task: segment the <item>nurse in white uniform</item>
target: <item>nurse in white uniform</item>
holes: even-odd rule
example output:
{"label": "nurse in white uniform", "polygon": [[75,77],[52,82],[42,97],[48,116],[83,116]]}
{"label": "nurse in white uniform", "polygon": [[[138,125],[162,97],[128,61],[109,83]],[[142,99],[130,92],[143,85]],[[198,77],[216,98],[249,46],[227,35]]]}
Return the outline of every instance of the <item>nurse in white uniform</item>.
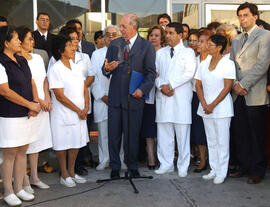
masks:
{"label": "nurse in white uniform", "polygon": [[[61,171],[60,183],[68,187],[75,187],[77,183],[83,183],[87,181],[76,174],[74,170],[75,166],[75,162],[79,148],[85,146],[89,139],[88,134],[86,120],[89,107],[89,96],[87,88],[85,84],[83,75],[77,65],[70,61],[75,55],[75,50],[73,45],[69,36],[60,36],[58,35],[55,41],[53,52],[54,50],[54,57],[57,61],[53,66],[49,68],[48,73],[49,86],[52,91],[51,130],[52,128],[53,148],[56,152]],[[66,163],[66,154],[68,154],[68,166]]]}
{"label": "nurse in white uniform", "polygon": [[212,58],[201,63],[195,76],[196,82],[196,89],[200,103],[197,114],[202,116],[204,123],[207,140],[209,155],[209,161],[211,169],[210,173],[202,177],[206,180],[214,179],[214,184],[219,184],[223,183],[227,175],[229,156],[229,137],[230,139],[229,131],[231,118],[234,114],[233,109],[233,102],[230,93],[235,75],[235,66],[233,62],[227,58],[222,56],[222,54],[227,45],[227,41],[225,37],[220,35],[212,35],[208,41],[208,52],[212,57]]}
{"label": "nurse in white uniform", "polygon": [[42,110],[40,112],[37,116],[33,118],[33,134],[38,137],[36,142],[30,143],[27,152],[31,170],[30,183],[27,175],[25,175],[24,182],[24,190],[30,193],[34,193],[34,191],[31,187],[30,184],[40,188],[41,189],[47,189],[50,187],[39,179],[37,169],[39,152],[52,147],[52,140],[50,124],[49,116],[49,112],[51,108],[51,101],[49,91],[48,82],[46,76],[46,72],[43,60],[41,56],[37,54],[30,53],[33,49],[34,44],[34,40],[30,29],[24,26],[21,26],[16,29],[18,33],[22,48],[19,55],[24,57],[28,62],[31,72],[37,88],[37,93],[39,102]]}

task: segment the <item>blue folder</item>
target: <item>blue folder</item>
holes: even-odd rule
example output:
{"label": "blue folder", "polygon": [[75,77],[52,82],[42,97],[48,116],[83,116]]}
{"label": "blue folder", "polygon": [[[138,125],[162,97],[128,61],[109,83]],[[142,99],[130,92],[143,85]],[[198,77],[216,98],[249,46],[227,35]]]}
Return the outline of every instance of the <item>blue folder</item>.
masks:
{"label": "blue folder", "polygon": [[[137,72],[133,70],[132,70],[130,79],[129,92],[131,94],[133,94],[134,93],[136,89],[138,89],[143,82],[144,80],[144,74]],[[143,98],[147,100],[149,99],[149,94],[145,94],[147,95],[143,95]]]}

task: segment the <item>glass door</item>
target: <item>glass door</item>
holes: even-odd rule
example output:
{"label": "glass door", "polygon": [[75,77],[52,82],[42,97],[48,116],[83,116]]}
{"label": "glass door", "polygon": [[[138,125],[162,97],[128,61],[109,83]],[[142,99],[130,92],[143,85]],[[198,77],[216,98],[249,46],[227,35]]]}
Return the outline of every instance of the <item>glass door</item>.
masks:
{"label": "glass door", "polygon": [[199,28],[200,24],[199,19],[200,19],[199,17],[200,11],[199,13],[200,8],[199,4],[195,3],[187,4],[183,3],[180,1],[173,1],[172,4],[172,21],[188,24],[191,29],[195,29]]}

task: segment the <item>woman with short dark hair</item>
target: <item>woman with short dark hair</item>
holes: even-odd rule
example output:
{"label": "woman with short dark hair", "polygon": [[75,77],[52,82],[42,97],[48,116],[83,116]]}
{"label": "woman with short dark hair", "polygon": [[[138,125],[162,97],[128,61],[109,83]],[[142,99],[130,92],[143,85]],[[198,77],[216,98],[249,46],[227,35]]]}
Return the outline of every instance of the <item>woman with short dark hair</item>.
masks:
{"label": "woman with short dark hair", "polygon": [[33,194],[34,190],[30,187],[32,185],[41,189],[47,189],[50,187],[41,181],[38,176],[38,170],[37,172],[39,152],[47,149],[52,147],[52,140],[50,124],[49,116],[49,112],[51,108],[51,102],[48,83],[46,76],[46,72],[44,63],[42,58],[40,55],[32,53],[34,44],[34,40],[30,29],[24,26],[16,28],[19,38],[21,42],[21,50],[18,55],[22,56],[27,60],[34,80],[37,88],[38,101],[40,104],[42,110],[40,112],[34,119],[33,126],[33,131],[38,139],[34,142],[30,144],[28,149],[26,153],[28,154],[29,162],[31,171],[30,175],[30,182],[27,175],[25,175],[23,186],[24,190],[28,192]]}
{"label": "woman with short dark hair", "polygon": [[[157,136],[157,126],[155,122],[156,111],[155,98],[155,85],[151,90],[149,94],[149,99],[145,101],[142,123],[141,134],[142,138],[146,138],[146,145],[148,161],[148,169],[153,171],[156,167],[155,160],[156,160],[155,155],[155,140]],[[165,32],[163,28],[159,25],[153,25],[148,31],[147,39],[152,43],[155,49],[155,51],[159,50],[165,42]]]}
{"label": "woman with short dark hair", "polygon": [[[28,201],[35,199],[33,195],[28,193],[22,189],[23,179],[26,169],[26,152],[29,143],[36,141],[36,136],[32,132],[32,116],[36,116],[40,110],[35,84],[32,78],[31,72],[26,60],[22,57],[15,54],[21,51],[21,43],[18,37],[18,34],[13,27],[0,27],[0,93],[1,97],[0,106],[0,147],[2,148],[3,152],[2,177],[4,186],[4,201],[10,206],[18,206],[22,204],[21,200]],[[14,177],[14,191],[12,185],[12,177]]]}
{"label": "woman with short dark hair", "polygon": [[235,75],[235,67],[234,62],[222,55],[227,45],[226,37],[219,35],[212,35],[208,41],[208,52],[212,57],[207,61],[202,62],[199,67],[195,76],[196,82],[196,90],[200,103],[197,114],[202,116],[206,134],[209,156],[209,162],[211,169],[210,173],[201,177],[206,180],[214,179],[214,184],[219,184],[223,183],[227,175],[229,156],[229,141],[230,135],[229,131],[231,118],[234,114],[233,109],[233,102],[230,93]]}
{"label": "woman with short dark hair", "polygon": [[[56,153],[60,167],[61,173],[60,183],[67,187],[75,187],[77,183],[86,183],[85,179],[77,175],[74,170],[75,166],[75,162],[79,148],[85,146],[89,139],[86,122],[87,115],[89,108],[89,99],[87,87],[84,81],[84,77],[80,69],[72,60],[76,51],[71,41],[71,38],[63,35],[58,35],[55,40],[53,47],[53,55],[57,62],[49,68],[48,73],[49,86],[52,92],[52,100],[53,106],[51,112],[51,126],[53,141],[53,149],[56,150]],[[66,155],[68,155],[68,165],[67,162]]]}

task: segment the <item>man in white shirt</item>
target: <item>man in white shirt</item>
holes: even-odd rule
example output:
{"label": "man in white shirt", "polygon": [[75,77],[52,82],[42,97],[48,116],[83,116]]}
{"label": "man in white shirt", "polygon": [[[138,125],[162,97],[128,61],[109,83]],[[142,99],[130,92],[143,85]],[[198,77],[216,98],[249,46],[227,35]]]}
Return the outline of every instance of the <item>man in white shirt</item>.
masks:
{"label": "man in white shirt", "polygon": [[161,164],[159,169],[154,172],[157,174],[163,174],[175,171],[174,170],[174,138],[176,134],[179,155],[177,165],[179,177],[186,177],[190,160],[190,134],[191,114],[192,86],[192,81],[196,67],[196,60],[194,51],[190,48],[186,48],[182,43],[183,28],[180,23],[173,22],[166,26],[166,40],[168,46],[157,51],[156,65],[158,76],[156,80],[157,93],[156,94],[156,118],[157,126],[158,158]]}

